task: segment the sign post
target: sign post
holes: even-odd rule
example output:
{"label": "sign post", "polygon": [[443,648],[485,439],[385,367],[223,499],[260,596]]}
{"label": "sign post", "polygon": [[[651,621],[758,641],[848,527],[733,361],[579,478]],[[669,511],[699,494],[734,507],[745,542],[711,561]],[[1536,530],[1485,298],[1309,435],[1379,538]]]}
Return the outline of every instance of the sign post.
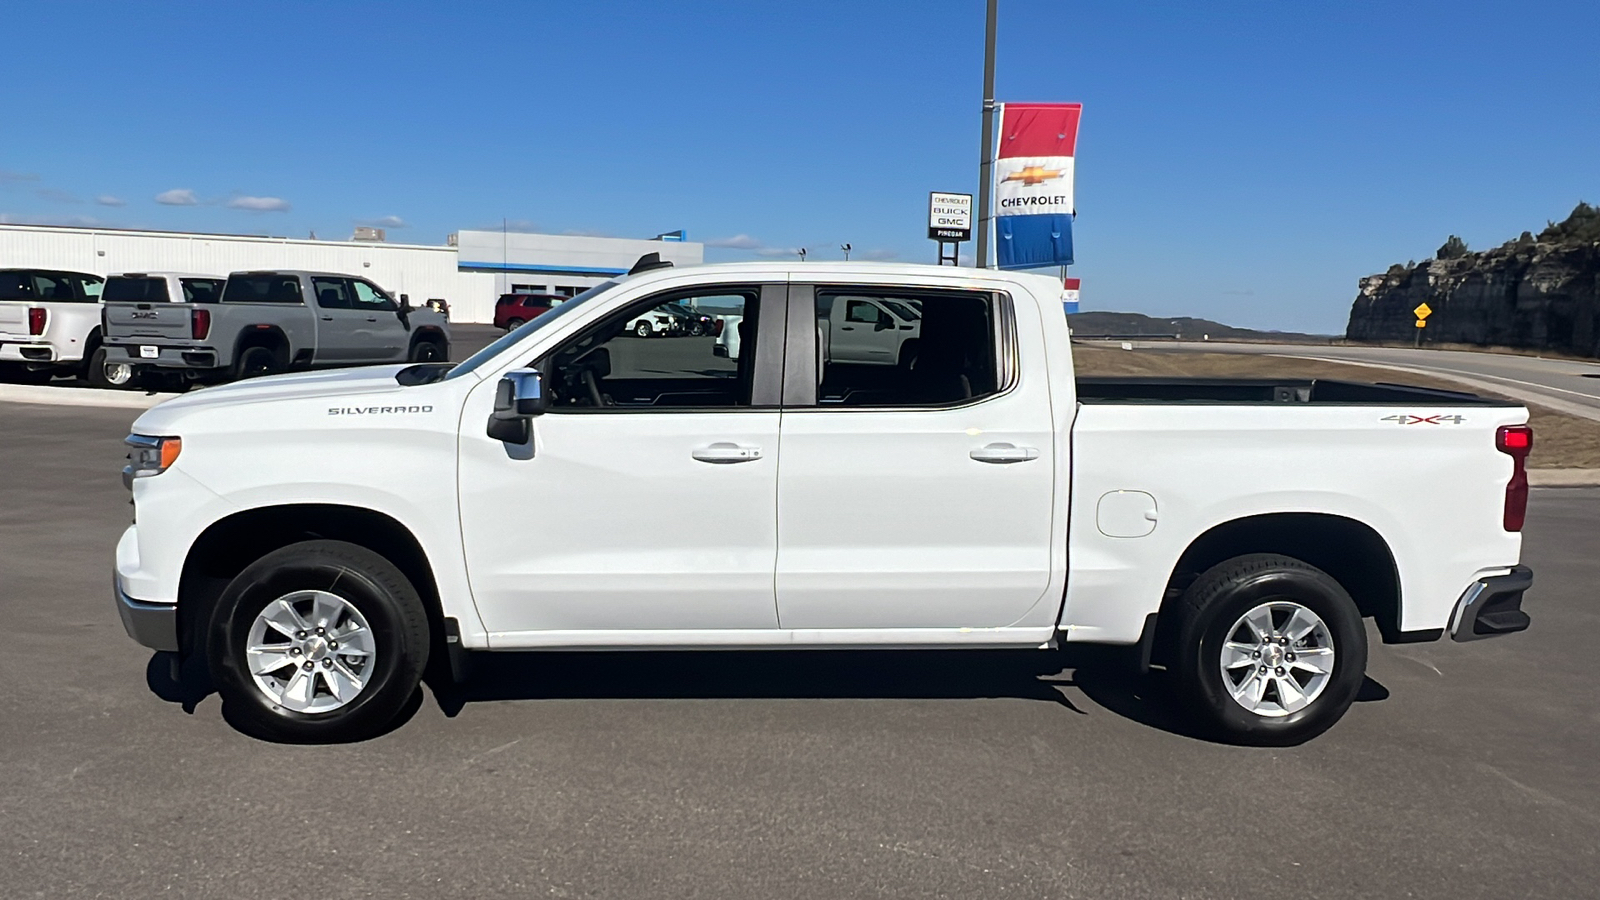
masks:
{"label": "sign post", "polygon": [[1426,327],[1426,320],[1433,312],[1429,306],[1424,302],[1413,310],[1416,317],[1415,347],[1420,348],[1420,341],[1422,329]]}
{"label": "sign post", "polygon": [[938,242],[938,264],[959,265],[959,243],[972,240],[972,208],[973,196],[969,194],[930,192],[928,238]]}

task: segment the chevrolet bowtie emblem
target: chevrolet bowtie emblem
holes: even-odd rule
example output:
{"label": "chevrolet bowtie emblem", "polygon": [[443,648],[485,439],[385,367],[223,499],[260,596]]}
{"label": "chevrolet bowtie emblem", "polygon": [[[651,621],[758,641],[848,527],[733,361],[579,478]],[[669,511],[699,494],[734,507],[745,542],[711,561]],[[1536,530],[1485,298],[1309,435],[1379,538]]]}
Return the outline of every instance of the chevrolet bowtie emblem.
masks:
{"label": "chevrolet bowtie emblem", "polygon": [[1036,185],[1052,179],[1062,177],[1063,170],[1049,170],[1039,166],[1027,166],[1020,170],[1006,176],[1002,182],[1020,181],[1025,185]]}

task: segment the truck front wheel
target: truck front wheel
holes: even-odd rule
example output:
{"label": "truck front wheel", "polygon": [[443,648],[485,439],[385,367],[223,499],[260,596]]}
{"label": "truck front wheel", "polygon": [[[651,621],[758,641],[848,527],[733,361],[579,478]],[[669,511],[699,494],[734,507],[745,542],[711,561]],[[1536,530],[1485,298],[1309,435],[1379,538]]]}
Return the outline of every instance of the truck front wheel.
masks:
{"label": "truck front wheel", "polygon": [[240,573],[226,588],[213,611],[207,631],[206,651],[212,674],[230,719],[246,732],[269,740],[318,743],[361,740],[379,734],[392,722],[417,689],[430,651],[426,610],[415,588],[390,561],[365,548],[339,541],[317,540],[293,544],[265,555]]}
{"label": "truck front wheel", "polygon": [[1252,554],[1229,559],[1202,574],[1181,597],[1177,638],[1177,674],[1202,725],[1218,737],[1236,743],[1273,746],[1298,744],[1319,735],[1340,719],[1354,700],[1363,682],[1367,655],[1366,635],[1358,608],[1341,585],[1324,572],[1299,560],[1274,554]]}

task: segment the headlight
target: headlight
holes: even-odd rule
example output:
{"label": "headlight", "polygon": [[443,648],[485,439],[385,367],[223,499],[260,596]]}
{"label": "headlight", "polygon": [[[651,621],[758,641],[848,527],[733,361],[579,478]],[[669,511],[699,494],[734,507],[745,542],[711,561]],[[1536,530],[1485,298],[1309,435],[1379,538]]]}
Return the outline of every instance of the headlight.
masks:
{"label": "headlight", "polygon": [[182,441],[177,437],[157,437],[133,434],[126,438],[125,443],[129,448],[128,458],[130,462],[123,470],[123,483],[131,488],[132,481],[136,478],[159,475],[175,463],[181,453]]}

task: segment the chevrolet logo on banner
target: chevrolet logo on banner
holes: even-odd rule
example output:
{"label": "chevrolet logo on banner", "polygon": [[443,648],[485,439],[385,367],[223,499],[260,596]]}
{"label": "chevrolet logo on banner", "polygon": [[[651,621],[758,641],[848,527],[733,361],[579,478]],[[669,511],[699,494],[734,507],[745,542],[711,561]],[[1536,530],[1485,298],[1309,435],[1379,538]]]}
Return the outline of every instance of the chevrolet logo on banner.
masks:
{"label": "chevrolet logo on banner", "polygon": [[1081,110],[1080,104],[1002,104],[998,144],[993,162],[993,221],[997,266],[1008,270],[1073,264],[1072,221],[1075,210],[1074,195],[1075,146]]}
{"label": "chevrolet logo on banner", "polygon": [[1023,185],[1036,185],[1052,179],[1060,178],[1065,174],[1063,170],[1052,170],[1037,166],[1027,166],[1019,171],[1008,174],[1002,182],[1020,181]]}

